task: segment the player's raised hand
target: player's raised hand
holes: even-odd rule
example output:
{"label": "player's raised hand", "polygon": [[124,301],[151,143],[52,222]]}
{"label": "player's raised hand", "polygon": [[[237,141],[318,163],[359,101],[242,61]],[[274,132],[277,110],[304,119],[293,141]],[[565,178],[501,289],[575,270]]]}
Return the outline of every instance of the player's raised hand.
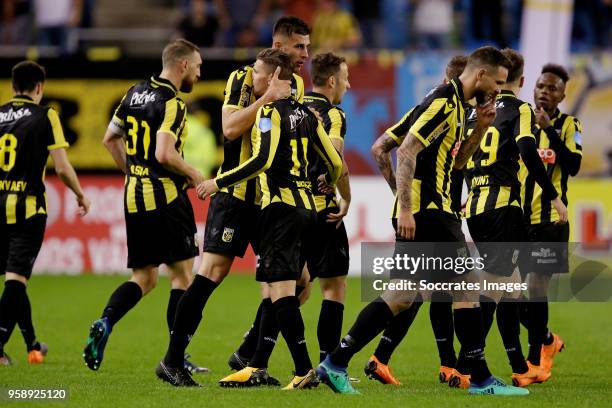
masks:
{"label": "player's raised hand", "polygon": [[492,95],[488,101],[483,104],[477,104],[476,109],[477,121],[476,126],[486,129],[493,123],[496,117],[496,112],[495,101],[497,96],[497,92]]}
{"label": "player's raised hand", "polygon": [[198,196],[201,200],[205,200],[207,198],[211,195],[219,191],[214,179],[209,179],[202,182],[197,185],[196,189]]}
{"label": "player's raised hand", "polygon": [[86,215],[89,211],[91,204],[90,200],[84,195],[82,195],[76,197],[77,203],[79,208],[78,211],[78,215],[82,217]]}
{"label": "player's raised hand", "polygon": [[266,100],[270,102],[275,101],[281,99],[288,98],[291,94],[291,80],[283,80],[279,79],[279,75],[281,71],[281,67],[279,65],[276,69],[269,84],[268,90],[266,91],[264,96]]}
{"label": "player's raised hand", "polygon": [[408,240],[413,240],[415,236],[416,229],[416,225],[414,217],[411,211],[400,211],[398,219],[397,230],[397,234],[401,237]]}
{"label": "player's raised hand", "polygon": [[544,129],[551,125],[550,117],[549,116],[545,110],[541,107],[540,107],[535,110],[535,114],[537,122],[540,127],[540,128]]}
{"label": "player's raised hand", "polygon": [[564,203],[561,200],[559,196],[557,196],[551,203],[554,207],[559,215],[560,219],[557,222],[557,224],[564,224],[568,222],[568,210]]}

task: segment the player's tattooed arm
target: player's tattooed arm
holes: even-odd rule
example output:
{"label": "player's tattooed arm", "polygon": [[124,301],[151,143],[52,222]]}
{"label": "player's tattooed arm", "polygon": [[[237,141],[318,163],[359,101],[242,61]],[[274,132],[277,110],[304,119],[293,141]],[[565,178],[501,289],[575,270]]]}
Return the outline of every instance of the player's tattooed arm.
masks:
{"label": "player's tattooed arm", "polygon": [[483,137],[487,129],[483,129],[478,127],[475,127],[469,137],[464,141],[462,143],[456,155],[454,165],[454,169],[463,169],[480,144]]}
{"label": "player's tattooed arm", "polygon": [[469,138],[463,141],[459,149],[455,158],[454,167],[456,169],[460,169],[464,168],[470,158],[474,153],[481,142],[482,138],[491,124],[494,122],[496,116],[495,97],[492,97],[486,104],[476,106],[476,116],[477,114],[476,124]]}
{"label": "player's tattooed arm", "polygon": [[412,184],[415,172],[417,155],[424,147],[423,143],[415,136],[409,133],[398,149],[397,154],[397,192],[400,209],[400,213],[398,219],[398,235],[406,239],[414,239],[416,227],[414,218],[412,212]]}
{"label": "player's tattooed arm", "polygon": [[387,182],[393,193],[395,194],[397,189],[396,178],[392,165],[391,150],[397,147],[397,142],[386,133],[383,133],[375,142],[372,146],[371,153],[381,173]]}

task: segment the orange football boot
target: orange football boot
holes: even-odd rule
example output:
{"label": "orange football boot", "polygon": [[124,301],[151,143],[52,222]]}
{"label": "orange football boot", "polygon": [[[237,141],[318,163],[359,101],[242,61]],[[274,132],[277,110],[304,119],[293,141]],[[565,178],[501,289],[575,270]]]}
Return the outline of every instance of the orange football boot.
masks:
{"label": "orange football boot", "polygon": [[547,381],[551,376],[550,371],[546,371],[540,366],[536,366],[527,361],[528,371],[522,374],[512,373],[512,382],[514,386],[521,387],[526,387],[531,384],[536,383],[541,383]]}
{"label": "orange football boot", "polygon": [[471,379],[471,375],[467,374],[461,374],[458,370],[454,369],[449,378],[448,383],[451,388],[469,389]]}
{"label": "orange football boot", "polygon": [[543,345],[541,350],[541,354],[540,365],[544,370],[550,372],[552,368],[555,355],[563,350],[565,346],[564,342],[558,334],[552,333],[553,338],[553,342],[549,345]]}
{"label": "orange football boot", "polygon": [[440,366],[439,373],[439,379],[440,383],[447,383],[450,379],[451,375],[455,372],[455,369],[450,367],[444,366]]}
{"label": "orange football boot", "polygon": [[47,344],[43,343],[40,343],[40,350],[31,350],[28,354],[28,363],[31,364],[42,364],[48,352],[48,348]]}
{"label": "orange football boot", "polygon": [[395,378],[389,366],[381,363],[373,354],[368,361],[364,369],[364,372],[369,379],[375,379],[384,384],[400,385],[402,383],[397,379]]}

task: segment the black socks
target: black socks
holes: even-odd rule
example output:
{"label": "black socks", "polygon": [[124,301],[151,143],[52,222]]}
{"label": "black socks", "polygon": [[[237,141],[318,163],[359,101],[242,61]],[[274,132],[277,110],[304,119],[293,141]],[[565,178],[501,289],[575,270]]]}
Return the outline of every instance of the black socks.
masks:
{"label": "black socks", "polygon": [[401,312],[392,318],[382,335],[378,345],[373,355],[383,364],[387,365],[394,351],[404,338],[413,322],[423,302],[414,302],[409,308]]}
{"label": "black socks", "polygon": [[295,366],[295,376],[305,376],[312,368],[312,364],[309,357],[304,336],[304,325],[299,308],[299,299],[295,296],[286,296],[275,301],[273,305],[280,330],[287,344],[293,359]]}
{"label": "black socks", "polygon": [[525,373],[528,369],[522,350],[520,340],[520,324],[519,309],[520,303],[512,299],[504,299],[497,305],[497,323],[513,372],[519,374]]}
{"label": "black socks", "polygon": [[480,307],[476,308],[454,309],[454,321],[456,334],[458,339],[461,344],[461,352],[460,359],[467,368],[467,370],[471,375],[471,381],[476,384],[480,384],[492,375],[488,368],[484,354],[484,338],[482,314]]}
{"label": "black socks", "polygon": [[482,313],[483,326],[484,340],[486,345],[486,339],[494,321],[495,313],[497,305],[494,300],[488,297],[481,295],[479,300]]}
{"label": "black socks", "polygon": [[203,276],[196,274],[194,280],[190,286],[180,299],[177,306],[172,333],[171,331],[169,346],[164,360],[170,367],[182,367],[183,365],[185,350],[197,328],[202,318],[202,312],[207,301],[210,296],[217,287],[217,283]]}
{"label": "black socks", "polygon": [[452,304],[452,295],[442,292],[433,292],[429,312],[430,320],[439,354],[440,362],[441,366],[453,368],[456,366],[457,360],[454,348],[454,330]]}
{"label": "black socks", "polygon": [[541,349],[547,337],[548,329],[547,330],[548,320],[548,308],[547,297],[541,298],[533,298],[527,305],[527,309],[529,314],[528,327],[528,335],[529,349],[528,360],[534,365],[540,365]]}
{"label": "black socks", "polygon": [[181,297],[186,291],[182,289],[171,289],[169,298],[168,302],[166,318],[167,320],[168,331],[171,332],[173,326],[176,313],[177,306],[179,301]]}
{"label": "black socks", "polygon": [[102,314],[102,318],[107,318],[110,324],[111,328],[132,308],[137,304],[142,297],[143,293],[140,287],[136,282],[128,281],[119,286],[112,294]]}
{"label": "black socks", "polygon": [[318,321],[317,332],[320,354],[320,361],[323,361],[326,357],[339,343],[341,336],[343,317],[344,305],[338,302],[324,299],[322,302]]}
{"label": "black socks", "polygon": [[377,298],[366,306],[360,313],[357,319],[347,335],[342,339],[340,343],[329,356],[332,364],[341,367],[347,367],[349,362],[353,355],[359,351],[383,330],[385,329],[393,317],[393,313],[387,304],[381,298]]}
{"label": "black socks", "polygon": [[256,313],[256,315],[251,327],[244,336],[242,344],[238,348],[237,352],[239,356],[247,360],[251,360],[255,354],[258,344],[260,328],[262,312],[266,299],[263,299],[260,303]]}
{"label": "black socks", "polygon": [[28,352],[35,350],[40,350],[40,344],[36,340],[35,330],[33,326],[31,306],[27,292],[23,291],[25,295],[22,301],[22,309],[17,321],[20,329]]}
{"label": "black socks", "polygon": [[[267,368],[269,359],[276,344],[278,336],[280,330],[278,325],[275,308],[270,298],[262,299],[258,313],[260,316],[260,322],[258,326],[256,351],[255,350],[253,355],[249,356],[249,366],[257,368]],[[246,357],[245,355],[241,354],[239,349],[240,356]],[[251,330],[255,330],[255,326]]]}
{"label": "black socks", "polygon": [[24,308],[25,302],[29,302],[27,298],[26,287],[22,282],[15,280],[7,280],[5,284],[3,292],[0,298],[0,351],[8,341],[16,324],[20,318]]}

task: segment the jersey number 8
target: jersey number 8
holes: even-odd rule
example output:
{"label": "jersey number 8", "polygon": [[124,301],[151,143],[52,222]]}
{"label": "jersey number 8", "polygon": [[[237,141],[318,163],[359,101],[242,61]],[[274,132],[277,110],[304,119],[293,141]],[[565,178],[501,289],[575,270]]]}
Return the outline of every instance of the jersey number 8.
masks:
{"label": "jersey number 8", "polygon": [[17,152],[16,150],[17,146],[17,138],[13,134],[7,133],[0,137],[0,167],[3,171],[8,172],[12,169],[15,164]]}

